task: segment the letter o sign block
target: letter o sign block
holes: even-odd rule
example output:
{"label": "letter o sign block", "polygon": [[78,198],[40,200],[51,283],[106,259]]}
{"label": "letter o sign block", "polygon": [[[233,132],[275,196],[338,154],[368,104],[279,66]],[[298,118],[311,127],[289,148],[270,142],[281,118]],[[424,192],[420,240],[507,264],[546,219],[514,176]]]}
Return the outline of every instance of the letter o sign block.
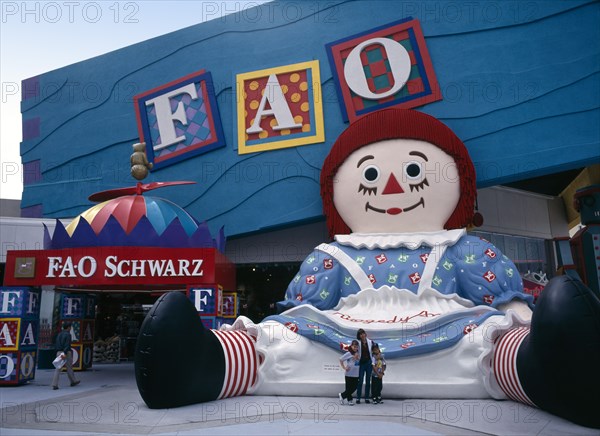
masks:
{"label": "letter o sign block", "polygon": [[329,43],[326,47],[344,120],[351,122],[365,114],[388,107],[412,108],[442,99],[441,95],[419,22],[415,19],[409,18]]}

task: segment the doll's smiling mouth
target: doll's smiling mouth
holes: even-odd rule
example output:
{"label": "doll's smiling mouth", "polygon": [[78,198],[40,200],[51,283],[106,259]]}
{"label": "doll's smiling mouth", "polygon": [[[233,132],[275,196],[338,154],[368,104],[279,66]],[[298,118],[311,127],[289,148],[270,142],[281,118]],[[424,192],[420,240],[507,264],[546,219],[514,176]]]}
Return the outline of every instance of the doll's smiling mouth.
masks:
{"label": "doll's smiling mouth", "polygon": [[421,199],[415,204],[411,206],[407,207],[403,209],[399,208],[390,208],[386,210],[384,209],[376,208],[372,206],[367,202],[365,206],[365,211],[372,210],[379,213],[386,213],[392,215],[397,215],[403,212],[407,212],[412,210],[416,208],[420,205],[424,207],[424,200],[422,196]]}

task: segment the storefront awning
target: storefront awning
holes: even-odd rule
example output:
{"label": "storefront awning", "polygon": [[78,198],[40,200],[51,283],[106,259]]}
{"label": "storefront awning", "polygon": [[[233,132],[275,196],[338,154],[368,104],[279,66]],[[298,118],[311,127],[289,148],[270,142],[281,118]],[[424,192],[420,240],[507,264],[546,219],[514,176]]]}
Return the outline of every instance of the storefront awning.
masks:
{"label": "storefront awning", "polygon": [[47,250],[21,250],[8,252],[4,282],[5,286],[40,286],[47,285],[67,289],[71,288],[97,290],[150,290],[184,288],[188,285],[219,283],[227,289],[235,289],[235,266],[220,252],[214,248],[118,247],[83,247]]}

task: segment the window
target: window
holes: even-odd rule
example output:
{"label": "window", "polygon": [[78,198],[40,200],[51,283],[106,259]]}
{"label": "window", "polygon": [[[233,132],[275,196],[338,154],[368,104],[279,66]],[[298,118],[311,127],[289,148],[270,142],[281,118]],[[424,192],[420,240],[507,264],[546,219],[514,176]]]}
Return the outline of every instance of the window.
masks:
{"label": "window", "polygon": [[548,279],[552,277],[555,269],[552,255],[551,242],[543,239],[508,235],[477,231],[471,232],[471,234],[485,239],[489,241],[497,247],[505,255],[514,262],[521,275],[524,276],[528,273],[533,273],[546,274]]}

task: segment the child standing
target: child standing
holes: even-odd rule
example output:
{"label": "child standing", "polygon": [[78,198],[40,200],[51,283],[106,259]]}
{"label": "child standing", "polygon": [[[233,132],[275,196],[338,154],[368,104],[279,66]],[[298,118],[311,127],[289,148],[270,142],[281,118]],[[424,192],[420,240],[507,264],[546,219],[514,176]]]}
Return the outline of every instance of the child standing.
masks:
{"label": "child standing", "polygon": [[358,353],[358,341],[354,339],[349,347],[349,351],[344,354],[340,359],[340,364],[345,372],[345,392],[338,394],[341,405],[342,404],[355,405],[351,394],[356,390],[358,382],[360,357]]}
{"label": "child standing", "polygon": [[372,349],[372,360],[373,364],[372,381],[372,398],[374,404],[379,404],[383,403],[381,398],[382,386],[382,381],[386,367],[386,362],[383,355],[380,350],[378,344],[373,344]]}

